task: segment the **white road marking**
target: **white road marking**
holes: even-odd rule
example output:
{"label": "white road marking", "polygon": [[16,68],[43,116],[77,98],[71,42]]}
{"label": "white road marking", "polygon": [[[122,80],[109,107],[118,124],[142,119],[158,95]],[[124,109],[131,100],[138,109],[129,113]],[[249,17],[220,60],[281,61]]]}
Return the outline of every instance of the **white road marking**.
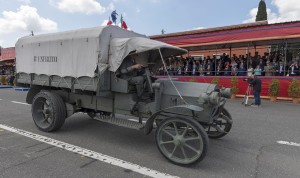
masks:
{"label": "white road marking", "polygon": [[10,101],[13,103],[26,105],[31,105],[29,104],[16,101]]}
{"label": "white road marking", "polygon": [[27,137],[38,141],[43,142],[68,151],[72,152],[104,162],[113,165],[127,169],[141,174],[144,175],[155,178],[179,178],[175,176],[174,176],[154,170],[144,167],[140,166],[136,164],[132,163],[100,153],[96,152],[83,148],[70,144],[50,138],[26,131],[24,130],[1,124],[0,123],[0,128],[4,129],[11,132]]}
{"label": "white road marking", "polygon": [[277,141],[277,143],[291,146],[296,146],[300,147],[300,143],[291,142],[285,141]]}

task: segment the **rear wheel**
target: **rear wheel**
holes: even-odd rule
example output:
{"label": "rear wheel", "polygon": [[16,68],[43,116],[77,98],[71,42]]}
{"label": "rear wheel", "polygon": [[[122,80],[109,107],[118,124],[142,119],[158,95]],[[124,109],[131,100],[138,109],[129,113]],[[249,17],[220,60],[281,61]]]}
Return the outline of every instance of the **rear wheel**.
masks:
{"label": "rear wheel", "polygon": [[205,131],[201,125],[197,122],[193,120],[189,119],[181,118],[169,118],[162,121],[159,125],[156,131],[156,143],[159,150],[164,156],[166,158],[170,161],[176,164],[181,165],[187,165],[196,163],[202,160],[205,156],[207,152],[208,146],[208,137]]}
{"label": "rear wheel", "polygon": [[41,92],[36,95],[33,100],[32,107],[32,116],[35,124],[39,129],[43,131],[48,132],[54,131],[60,129],[63,125],[65,121],[66,115],[66,109],[65,104],[61,97],[55,93],[51,93],[46,91],[47,92]]}

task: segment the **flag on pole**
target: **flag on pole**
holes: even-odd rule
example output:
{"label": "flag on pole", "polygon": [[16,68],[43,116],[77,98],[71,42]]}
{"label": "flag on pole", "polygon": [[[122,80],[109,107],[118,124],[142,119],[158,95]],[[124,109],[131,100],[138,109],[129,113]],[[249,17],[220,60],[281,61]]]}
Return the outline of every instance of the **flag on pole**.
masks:
{"label": "flag on pole", "polygon": [[112,21],[113,22],[116,24],[117,17],[115,16],[119,15],[115,12],[117,11],[115,10],[111,13]]}
{"label": "flag on pole", "polygon": [[121,27],[127,30],[128,28],[126,23],[123,19],[122,13],[121,15]]}
{"label": "flag on pole", "polygon": [[109,22],[108,20],[107,25],[112,25],[112,22],[109,16]]}

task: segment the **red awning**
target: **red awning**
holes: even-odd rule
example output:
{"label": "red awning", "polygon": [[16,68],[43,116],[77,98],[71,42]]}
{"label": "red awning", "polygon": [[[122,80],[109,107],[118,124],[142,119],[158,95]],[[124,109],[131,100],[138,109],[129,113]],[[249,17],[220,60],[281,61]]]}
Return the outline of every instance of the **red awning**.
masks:
{"label": "red awning", "polygon": [[15,59],[15,48],[13,47],[9,48],[2,48],[0,59],[0,61],[13,60]]}
{"label": "red awning", "polygon": [[203,50],[221,48],[230,48],[245,47],[250,44],[251,46],[255,45],[256,46],[269,45],[281,43],[284,41],[292,43],[300,42],[300,21],[295,22],[284,23],[274,24],[258,25],[236,28],[227,28],[227,30],[222,30],[222,28],[217,28],[219,29],[214,31],[210,30],[196,31],[194,32],[173,34],[164,36],[165,35],[161,35],[152,37],[152,39],[158,40],[169,44],[184,48],[191,50]]}

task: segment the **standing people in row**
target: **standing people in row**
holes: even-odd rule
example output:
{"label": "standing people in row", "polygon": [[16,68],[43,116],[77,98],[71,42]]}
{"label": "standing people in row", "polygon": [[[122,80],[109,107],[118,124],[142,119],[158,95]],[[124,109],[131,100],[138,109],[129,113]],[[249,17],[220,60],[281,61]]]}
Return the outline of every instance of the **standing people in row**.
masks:
{"label": "standing people in row", "polygon": [[[300,61],[296,58],[292,60],[287,60],[286,62],[287,66],[283,61],[282,62],[283,58],[274,53],[269,54],[267,53],[263,56],[258,55],[258,53],[253,56],[250,54],[245,56],[241,55],[239,57],[235,55],[231,57],[224,53],[222,56],[215,56],[212,58],[209,56],[199,59],[191,57],[184,58],[180,57],[176,57],[170,58],[167,66],[167,70],[170,76],[171,75],[200,76],[212,76],[216,75],[221,76],[246,76],[246,75],[250,76],[254,71],[256,75],[267,76],[285,76],[283,75],[297,76],[300,74],[298,65]],[[166,72],[162,66],[157,73],[161,75],[161,74],[166,75]]]}

